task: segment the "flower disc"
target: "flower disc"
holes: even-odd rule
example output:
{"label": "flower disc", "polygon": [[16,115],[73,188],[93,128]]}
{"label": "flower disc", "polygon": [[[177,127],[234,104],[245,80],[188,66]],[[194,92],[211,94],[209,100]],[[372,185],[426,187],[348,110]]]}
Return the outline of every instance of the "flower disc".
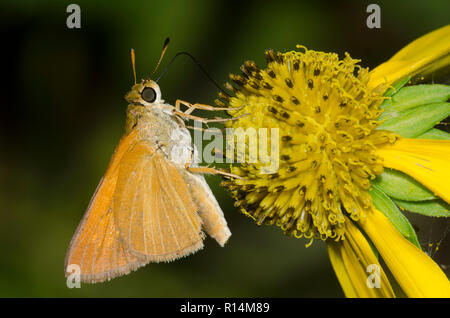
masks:
{"label": "flower disc", "polygon": [[[250,112],[250,116],[227,122],[229,128],[279,128],[279,168],[276,173],[264,174],[262,162],[251,163],[247,162],[232,167],[232,172],[244,178],[224,182],[234,195],[241,210],[260,224],[265,223],[280,226],[285,233],[296,237],[341,239],[345,231],[345,214],[358,221],[373,208],[370,193],[370,180],[383,171],[382,159],[377,155],[377,146],[397,140],[396,134],[376,129],[379,124],[377,120],[382,111],[379,106],[383,98],[384,85],[371,90],[367,85],[369,78],[369,70],[360,68],[348,54],[341,61],[337,54],[306,50],[302,52],[295,51],[284,53],[266,51],[267,69],[260,69],[251,61],[243,63],[241,75],[229,75],[238,88],[227,83],[226,87],[234,93],[232,97],[219,93],[218,105],[230,107],[229,113],[233,118]],[[238,157],[246,154],[236,153]]]}

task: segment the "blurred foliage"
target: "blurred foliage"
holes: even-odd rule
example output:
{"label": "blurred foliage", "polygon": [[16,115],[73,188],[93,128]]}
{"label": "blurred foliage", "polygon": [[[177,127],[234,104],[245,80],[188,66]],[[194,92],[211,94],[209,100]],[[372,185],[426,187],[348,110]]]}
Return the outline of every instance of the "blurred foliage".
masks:
{"label": "blurred foliage", "polygon": [[[382,29],[368,29],[365,24],[368,1],[241,1],[76,1],[81,7],[81,30],[65,28],[69,1],[4,1],[0,5],[0,29],[2,40],[2,96],[3,112],[0,118],[0,208],[0,296],[55,297],[89,296],[144,297],[239,297],[243,296],[306,297],[343,297],[342,292],[333,272],[323,243],[317,241],[309,248],[303,247],[307,241],[287,238],[276,227],[258,227],[234,208],[232,200],[219,185],[220,177],[206,177],[224,211],[233,235],[224,249],[208,238],[204,250],[173,263],[149,265],[130,275],[99,285],[84,285],[78,290],[67,290],[63,270],[63,261],[68,244],[123,131],[126,105],[123,97],[133,82],[128,49],[136,48],[138,78],[148,76],[155,64],[165,37],[170,36],[172,41],[163,65],[178,51],[187,51],[194,55],[219,83],[225,83],[229,72],[237,73],[242,62],[250,58],[264,67],[264,49],[291,50],[299,43],[311,49],[343,53],[347,51],[364,66],[374,67],[391,56],[404,45],[421,35],[448,23],[449,1],[377,1],[382,10]],[[164,100],[172,104],[177,99],[212,104],[218,91],[186,57],[180,57],[160,82]],[[420,243],[435,242],[444,237],[449,226],[436,219],[427,223],[423,220],[412,221],[419,229]],[[449,264],[449,241],[444,240],[434,258],[441,264]]]}

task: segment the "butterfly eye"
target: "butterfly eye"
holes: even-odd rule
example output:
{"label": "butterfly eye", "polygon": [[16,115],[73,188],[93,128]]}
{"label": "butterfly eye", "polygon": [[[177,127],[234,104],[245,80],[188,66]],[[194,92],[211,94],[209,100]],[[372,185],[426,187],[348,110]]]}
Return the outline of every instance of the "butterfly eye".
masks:
{"label": "butterfly eye", "polygon": [[146,87],[141,93],[141,95],[142,99],[149,103],[153,103],[156,99],[157,95],[156,91],[152,88],[150,87]]}

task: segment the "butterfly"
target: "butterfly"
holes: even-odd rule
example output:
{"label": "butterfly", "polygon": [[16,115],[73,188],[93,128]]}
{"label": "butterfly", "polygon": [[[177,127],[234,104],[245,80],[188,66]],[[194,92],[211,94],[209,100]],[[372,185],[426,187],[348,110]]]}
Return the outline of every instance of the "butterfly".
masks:
{"label": "butterfly", "polygon": [[[177,99],[175,107],[164,102],[158,84],[149,78],[136,83],[135,60],[134,50],[132,50],[132,61],[135,83],[125,98],[128,103],[125,133],[115,150],[105,174],[101,180],[71,241],[65,259],[66,276],[69,276],[68,266],[74,264],[79,266],[81,282],[90,283],[103,282],[129,273],[151,262],[168,262],[201,250],[206,233],[217,241],[219,245],[224,246],[231,234],[221,209],[202,174],[208,173],[215,174],[231,175],[213,168],[196,166],[195,160],[196,150],[183,119],[195,119],[205,123],[222,119],[207,119],[190,115],[194,109],[221,110],[221,108],[200,104],[191,104]],[[167,39],[155,71],[158,66],[168,44]],[[181,111],[181,104],[189,107],[185,112]]]}

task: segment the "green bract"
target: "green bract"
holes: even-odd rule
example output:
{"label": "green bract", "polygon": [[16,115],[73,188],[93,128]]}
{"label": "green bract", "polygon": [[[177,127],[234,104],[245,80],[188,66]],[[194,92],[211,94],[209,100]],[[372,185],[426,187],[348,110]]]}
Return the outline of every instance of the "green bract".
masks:
{"label": "green bract", "polygon": [[385,120],[383,124],[379,126],[379,129],[390,130],[406,138],[413,138],[429,130],[442,120],[450,115],[450,103],[440,102],[442,103],[436,103],[428,104],[411,108],[398,112],[392,112],[389,116],[384,118]]}
{"label": "green bract", "polygon": [[384,120],[383,124],[378,127],[378,129],[386,129],[397,133],[403,137],[409,138],[413,138],[425,133],[431,129],[436,124],[450,115],[450,104],[445,102],[450,98],[450,86],[437,84],[427,85],[418,85],[406,87],[402,87],[408,80],[403,80],[397,84],[384,95],[391,98],[385,100],[380,107],[384,110],[379,119]]}
{"label": "green bract", "polygon": [[421,139],[426,139],[445,140],[450,140],[450,134],[441,130],[434,128],[432,128],[424,133],[416,137],[416,138]]}
{"label": "green bract", "polygon": [[397,207],[393,201],[380,189],[374,186],[370,192],[373,202],[374,206],[385,215],[401,234],[419,248],[421,248],[416,234],[412,226],[408,220],[403,214]]}
{"label": "green bract", "polygon": [[398,200],[394,200],[400,207],[408,211],[428,216],[439,217],[450,217],[450,206],[444,201],[440,199],[435,200],[416,202]]}
{"label": "green bract", "polygon": [[[445,102],[450,98],[450,86],[446,85],[434,84],[432,85],[415,85],[401,88],[396,94],[392,94],[392,98],[384,101],[380,107],[384,109],[384,113],[380,117],[380,119],[390,118],[392,114],[426,104]],[[391,96],[389,91],[386,96]]]}
{"label": "green bract", "polygon": [[402,200],[409,201],[418,201],[431,200],[436,198],[431,191],[415,180],[411,177],[399,171],[394,170],[385,168],[382,174],[372,181],[372,185],[376,186],[391,197]]}

